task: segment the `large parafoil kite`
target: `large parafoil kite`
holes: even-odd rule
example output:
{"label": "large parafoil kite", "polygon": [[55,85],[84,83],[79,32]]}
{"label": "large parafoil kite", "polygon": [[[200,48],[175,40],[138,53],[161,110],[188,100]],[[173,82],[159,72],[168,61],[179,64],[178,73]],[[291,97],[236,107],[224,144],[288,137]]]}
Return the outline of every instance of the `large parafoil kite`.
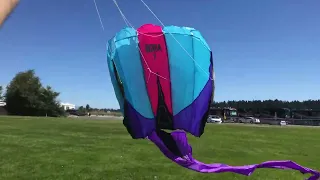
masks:
{"label": "large parafoil kite", "polygon": [[[320,173],[314,170],[303,167],[291,161],[270,161],[259,164],[240,166],[231,166],[219,163],[213,164],[205,164],[196,160],[192,156],[192,149],[187,140],[186,131],[199,138],[203,133],[210,105],[213,99],[214,91],[214,82],[212,52],[200,32],[193,28],[172,26],[163,27],[150,24],[146,24],[137,29],[131,28],[124,28],[108,41],[108,49],[107,58],[109,70],[114,90],[124,117],[123,123],[129,133],[133,139],[146,138],[150,140],[160,149],[163,154],[174,162],[184,167],[198,172],[207,173],[211,173],[232,172],[249,176],[256,168],[294,169],[304,173],[309,173],[313,175],[308,180],[315,180],[319,178]],[[165,129],[174,131],[170,133],[165,131]]]}

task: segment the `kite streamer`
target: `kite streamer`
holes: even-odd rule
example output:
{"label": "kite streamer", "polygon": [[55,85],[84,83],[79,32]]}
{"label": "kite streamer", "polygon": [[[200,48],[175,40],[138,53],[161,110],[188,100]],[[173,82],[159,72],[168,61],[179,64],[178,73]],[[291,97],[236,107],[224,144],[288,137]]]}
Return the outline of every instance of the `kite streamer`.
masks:
{"label": "kite streamer", "polygon": [[277,161],[269,161],[258,164],[247,165],[241,166],[232,166],[224,164],[218,163],[210,164],[206,164],[196,160],[192,156],[192,147],[188,143],[187,137],[185,132],[181,131],[177,131],[170,133],[172,134],[162,131],[157,131],[159,132],[154,132],[148,137],[161,151],[166,157],[170,159],[174,162],[183,167],[202,173],[217,173],[230,172],[239,174],[249,176],[258,168],[271,168],[280,169],[295,170],[299,171],[303,174],[312,174],[307,180],[316,180],[320,178],[320,173],[316,171],[302,166],[294,162],[289,160]]}

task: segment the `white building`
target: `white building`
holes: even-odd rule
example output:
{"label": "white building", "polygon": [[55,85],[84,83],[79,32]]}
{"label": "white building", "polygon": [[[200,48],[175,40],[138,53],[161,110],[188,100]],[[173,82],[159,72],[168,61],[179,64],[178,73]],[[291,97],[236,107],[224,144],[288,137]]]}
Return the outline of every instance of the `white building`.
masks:
{"label": "white building", "polygon": [[64,110],[75,109],[76,106],[74,104],[66,103],[60,103],[61,107],[63,107]]}

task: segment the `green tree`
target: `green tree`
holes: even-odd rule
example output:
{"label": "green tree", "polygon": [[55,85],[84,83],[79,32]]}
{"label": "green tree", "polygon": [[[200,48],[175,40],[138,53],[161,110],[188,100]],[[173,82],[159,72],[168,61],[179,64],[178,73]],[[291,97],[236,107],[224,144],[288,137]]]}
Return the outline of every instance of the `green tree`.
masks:
{"label": "green tree", "polygon": [[78,109],[79,112],[82,113],[86,113],[86,110],[84,106],[80,106]]}
{"label": "green tree", "polygon": [[81,105],[78,109],[79,111],[84,112],[84,107],[82,106]]}
{"label": "green tree", "polygon": [[43,87],[40,81],[40,78],[36,76],[34,70],[28,70],[26,71],[17,73],[16,75],[9,84],[6,91],[5,96],[6,101],[7,105],[7,110],[9,114],[17,115],[40,116],[57,116],[62,115],[63,111],[62,111],[58,102],[56,99],[60,93],[53,91],[51,87]]}
{"label": "green tree", "polygon": [[59,116],[64,114],[64,110],[60,107],[60,103],[57,100],[58,97],[60,93],[56,92],[49,86],[48,86],[44,88],[42,87],[40,91],[41,91],[40,98],[41,106],[42,107],[38,110],[41,111],[41,114],[45,114],[49,116]]}
{"label": "green tree", "polygon": [[86,110],[89,111],[91,110],[89,109],[91,109],[89,104],[86,105]]}
{"label": "green tree", "polygon": [[0,86],[0,101],[3,100],[3,88],[4,87]]}

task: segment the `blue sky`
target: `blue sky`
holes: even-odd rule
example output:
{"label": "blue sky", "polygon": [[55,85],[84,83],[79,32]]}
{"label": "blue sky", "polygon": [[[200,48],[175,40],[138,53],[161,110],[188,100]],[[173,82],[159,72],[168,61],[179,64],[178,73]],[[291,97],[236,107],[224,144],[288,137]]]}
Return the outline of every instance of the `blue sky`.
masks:
{"label": "blue sky", "polygon": [[[248,0],[243,1],[235,0],[144,0],[166,25],[190,26],[199,30],[205,38],[213,51],[216,76],[216,101],[226,100],[278,99],[289,100],[320,99],[320,19],[320,0],[270,0],[266,1]],[[106,41],[110,38],[125,25],[112,0],[96,0],[100,11],[105,30],[102,29],[92,0],[23,0],[0,31],[0,56],[1,66],[0,85],[8,84],[16,72],[34,68],[44,84],[48,84],[61,93],[60,100],[81,105],[89,104],[93,107],[118,107],[110,79],[106,61]],[[139,0],[119,0],[118,3],[131,23],[136,27],[146,23],[159,23]]]}

